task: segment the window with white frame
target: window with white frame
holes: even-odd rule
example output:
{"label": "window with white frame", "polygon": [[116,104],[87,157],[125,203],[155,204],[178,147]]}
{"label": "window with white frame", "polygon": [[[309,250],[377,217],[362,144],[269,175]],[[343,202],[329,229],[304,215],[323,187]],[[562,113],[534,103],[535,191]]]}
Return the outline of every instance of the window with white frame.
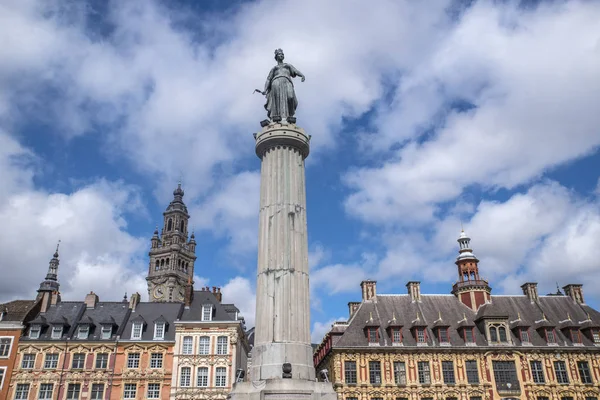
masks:
{"label": "window with white frame", "polygon": [[128,356],[127,364],[127,368],[139,368],[140,360],[140,353],[129,353]]}
{"label": "window with white frame", "polygon": [[50,353],[45,355],[44,368],[47,369],[56,369],[58,365],[58,361],[59,355],[55,353]]}
{"label": "window with white frame", "polygon": [[226,369],[225,367],[218,367],[216,368],[215,381],[215,386],[218,387],[225,387],[226,385],[227,380]]}
{"label": "window with white frame", "polygon": [[150,366],[151,369],[158,369],[162,368],[163,364],[163,354],[161,353],[151,353]]}
{"label": "window with white frame", "polygon": [[182,367],[180,371],[180,387],[189,387],[191,384],[191,367]]}
{"label": "window with white frame", "polygon": [[137,384],[133,383],[126,383],[124,386],[124,393],[123,398],[126,399],[134,399],[136,398],[137,390]]}
{"label": "window with white frame", "polygon": [[397,344],[402,343],[402,339],[401,330],[400,328],[392,328],[391,331],[391,337],[392,343],[396,343]]}
{"label": "window with white frame", "polygon": [[81,391],[81,384],[75,383],[77,384],[69,383],[67,389],[67,395],[66,399],[69,400],[79,400],[80,395]]}
{"label": "window with white frame", "polygon": [[418,344],[423,344],[427,342],[427,338],[426,331],[424,327],[417,327],[416,330],[416,340]]}
{"label": "window with white frame", "polygon": [[595,329],[593,330],[592,331],[592,338],[595,344],[600,344],[600,330],[596,329]]}
{"label": "window with white frame", "polygon": [[160,383],[149,383],[148,386],[147,398],[150,399],[159,399],[160,397]]}
{"label": "window with white frame", "polygon": [[96,356],[96,361],[95,368],[98,369],[106,369],[108,366],[108,360],[109,354],[107,353],[98,353]]}
{"label": "window with white frame", "polygon": [[212,304],[206,304],[202,306],[202,321],[211,321],[212,319]]}
{"label": "window with white frame", "polygon": [[38,400],[48,400],[52,399],[53,391],[53,384],[51,383],[41,383],[40,386],[38,396]]}
{"label": "window with white frame", "polygon": [[87,339],[89,335],[90,326],[87,324],[81,324],[80,326],[79,324],[77,338],[80,339]]}
{"label": "window with white frame", "polygon": [[60,339],[62,338],[63,330],[63,326],[61,325],[56,325],[52,327],[51,339]]}
{"label": "window with white frame", "polygon": [[218,355],[222,355],[227,354],[228,340],[227,336],[219,336],[217,339],[217,353]]}
{"label": "window with white frame", "polygon": [[4,379],[6,368],[7,367],[0,367],[0,390],[3,386]]}
{"label": "window with white frame", "polygon": [[131,339],[136,340],[137,340],[141,339],[142,335],[143,327],[143,323],[141,322],[134,322],[132,326],[132,328]]}
{"label": "window with white frame", "polygon": [[110,339],[112,335],[112,325],[102,325],[101,332],[101,338],[107,340],[105,339]]}
{"label": "window with white frame", "polygon": [[33,369],[34,367],[35,362],[36,354],[24,354],[22,358],[21,367],[23,369]]}
{"label": "window with white frame", "polygon": [[182,340],[182,354],[187,355],[192,354],[193,348],[193,338],[190,336],[184,336]]}
{"label": "window with white frame", "polygon": [[40,335],[41,329],[41,325],[37,324],[34,324],[30,326],[29,331],[29,338],[34,339],[38,339]]}
{"label": "window with white frame", "polygon": [[197,370],[198,375],[197,376],[197,386],[202,387],[207,387],[208,385],[208,368],[206,367],[199,367]]}
{"label": "window with white frame", "polygon": [[199,338],[199,343],[198,354],[202,355],[206,355],[209,354],[210,348],[210,337],[206,336],[203,336]]}
{"label": "window with white frame", "polygon": [[554,329],[550,328],[547,328],[545,332],[546,334],[546,339],[548,344],[555,344],[557,343]]}
{"label": "window with white frame", "polygon": [[165,323],[163,322],[156,322],[154,328],[154,340],[160,340],[164,339],[165,327]]}
{"label": "window with white frame", "polygon": [[10,354],[13,338],[11,337],[0,337],[0,358],[8,358]]}
{"label": "window with white frame", "polygon": [[85,356],[87,356],[83,353],[75,353],[74,355],[73,353],[72,365],[72,369],[82,369],[84,368],[85,360]]}
{"label": "window with white frame", "polygon": [[520,331],[520,339],[522,343],[528,343],[530,342],[530,338],[528,329],[526,328],[521,328]]}
{"label": "window with white frame", "polygon": [[93,400],[102,400],[104,395],[104,384],[93,383],[91,388],[91,392],[90,399]]}
{"label": "window with white frame", "polygon": [[27,400],[29,397],[30,384],[26,383],[21,383],[16,385],[15,394],[14,400]]}

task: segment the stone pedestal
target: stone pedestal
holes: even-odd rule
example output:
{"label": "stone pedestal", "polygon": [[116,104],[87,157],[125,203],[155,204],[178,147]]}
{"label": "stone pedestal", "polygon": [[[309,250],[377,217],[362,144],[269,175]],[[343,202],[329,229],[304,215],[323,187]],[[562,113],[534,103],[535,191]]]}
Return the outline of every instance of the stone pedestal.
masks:
{"label": "stone pedestal", "polygon": [[[306,215],[306,200],[304,160],[309,154],[309,137],[301,128],[291,123],[269,123],[256,136],[256,154],[261,160],[261,191],[260,197],[255,341],[252,353],[252,365],[249,372],[250,382],[237,383],[231,394],[232,399],[277,400],[332,400],[337,398],[330,383],[317,382],[313,365],[312,348],[310,344],[310,312],[308,250]],[[291,378],[284,378],[283,366],[286,362],[291,365]]]}

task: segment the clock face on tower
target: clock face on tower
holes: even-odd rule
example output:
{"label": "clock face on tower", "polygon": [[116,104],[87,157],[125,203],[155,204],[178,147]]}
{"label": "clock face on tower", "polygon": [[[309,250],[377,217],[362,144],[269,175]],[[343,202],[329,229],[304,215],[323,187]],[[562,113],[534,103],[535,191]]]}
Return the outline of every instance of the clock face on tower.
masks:
{"label": "clock face on tower", "polygon": [[165,289],[163,285],[159,285],[155,287],[153,294],[154,298],[159,299],[163,298],[165,294]]}

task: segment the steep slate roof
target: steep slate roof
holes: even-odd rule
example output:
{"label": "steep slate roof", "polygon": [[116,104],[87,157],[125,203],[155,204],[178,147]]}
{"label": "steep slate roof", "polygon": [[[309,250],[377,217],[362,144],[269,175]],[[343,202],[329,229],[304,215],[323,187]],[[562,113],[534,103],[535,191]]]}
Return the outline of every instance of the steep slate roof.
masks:
{"label": "steep slate roof", "polygon": [[130,314],[129,319],[126,324],[121,337],[121,341],[127,341],[131,339],[132,326],[134,322],[140,321],[144,322],[141,341],[150,341],[154,340],[154,322],[162,316],[166,321],[164,337],[165,341],[175,341],[175,329],[174,322],[180,318],[184,307],[183,303],[173,302],[141,303],[141,301]]}
{"label": "steep slate roof", "polygon": [[4,311],[6,312],[2,318],[2,321],[20,322],[24,320],[29,312],[30,312],[36,303],[36,300],[15,300],[7,303],[0,304],[0,314]]}
{"label": "steep slate roof", "polygon": [[202,321],[202,306],[206,304],[211,304],[213,307],[212,321],[236,321],[235,317],[235,313],[231,314],[231,310],[238,308],[230,304],[221,304],[211,291],[194,291],[194,294],[191,306],[188,308],[186,307],[181,317],[181,321]]}
{"label": "steep slate roof", "polygon": [[[83,315],[77,323],[80,324],[85,323],[90,324],[90,332],[87,340],[101,341],[101,333],[102,325],[108,323],[113,325],[112,335],[110,339],[103,339],[109,341],[114,339],[115,335],[120,335],[125,325],[129,312],[128,303],[120,302],[98,302],[93,309],[84,307]],[[72,334],[71,338],[75,341],[83,341],[87,339],[77,339],[76,329]]]}
{"label": "steep slate roof", "polygon": [[[31,324],[42,324],[42,329],[38,339],[29,339],[26,335],[21,340],[64,340],[64,338],[72,336],[76,329],[77,323],[81,317],[85,308],[85,304],[82,302],[60,302],[55,305],[50,306],[46,313],[42,313],[37,316],[31,322]],[[52,323],[60,323],[64,325],[62,339],[51,339],[52,326],[51,328]]]}
{"label": "steep slate roof", "polygon": [[[489,319],[500,318],[508,321],[512,340],[515,346],[521,346],[517,327],[529,327],[530,344],[534,346],[547,346],[545,338],[536,329],[544,325],[555,327],[559,345],[571,345],[570,339],[560,330],[564,327],[572,325],[582,328],[600,326],[600,313],[588,306],[578,304],[568,296],[540,296],[538,302],[531,302],[527,296],[492,296],[492,302],[481,306],[476,313],[462,303],[454,295],[421,295],[421,301],[414,303],[409,295],[377,295],[374,301],[363,301],[347,323],[336,323],[328,334],[332,336],[332,346],[337,348],[356,347],[370,347],[365,331],[368,326],[380,327],[380,346],[392,346],[388,328],[393,325],[402,327],[404,346],[414,346],[418,345],[410,329],[417,326],[427,326],[428,346],[439,346],[435,332],[436,327],[448,326],[451,347],[466,347],[465,342],[459,332],[460,327],[474,326],[474,337],[477,346],[487,346],[487,340],[484,333],[484,320]],[[596,346],[583,334],[582,341],[584,346]],[[545,314],[547,322],[539,323]],[[570,317],[571,321],[561,323]],[[396,322],[390,321],[395,317]]]}

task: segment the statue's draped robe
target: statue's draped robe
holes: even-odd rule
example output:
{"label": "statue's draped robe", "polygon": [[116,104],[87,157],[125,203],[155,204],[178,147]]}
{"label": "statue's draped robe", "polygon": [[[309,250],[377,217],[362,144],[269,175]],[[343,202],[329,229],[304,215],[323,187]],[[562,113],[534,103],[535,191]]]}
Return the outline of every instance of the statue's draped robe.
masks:
{"label": "statue's draped robe", "polygon": [[266,100],[265,108],[270,119],[274,117],[280,117],[284,120],[288,117],[293,117],[298,104],[292,80],[295,77],[302,74],[296,68],[289,64],[283,63],[274,67],[270,72],[265,86]]}

